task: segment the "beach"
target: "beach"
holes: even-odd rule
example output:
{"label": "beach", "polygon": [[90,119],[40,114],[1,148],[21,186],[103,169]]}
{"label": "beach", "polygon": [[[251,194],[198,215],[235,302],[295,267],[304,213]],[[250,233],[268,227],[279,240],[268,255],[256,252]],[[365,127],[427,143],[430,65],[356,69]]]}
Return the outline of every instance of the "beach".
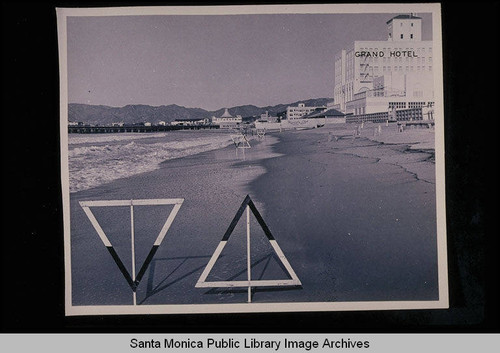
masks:
{"label": "beach", "polygon": [[[302,286],[254,288],[252,302],[329,302],[352,301],[438,300],[435,191],[435,170],[433,160],[433,133],[429,130],[396,132],[394,126],[382,127],[380,133],[375,134],[375,126],[366,126],[356,138],[352,137],[353,125],[343,124],[309,130],[268,133],[262,140],[254,136],[249,149],[238,149],[231,145],[164,161],[155,169],[127,176],[70,194],[72,297],[73,305],[132,305],[132,291],[80,206],[79,201],[94,200],[183,198],[184,202],[137,289],[137,303],[141,305],[168,304],[205,304],[244,303],[247,299],[247,288],[195,288],[196,283],[218,245],[246,195],[250,196],[301,282]],[[245,216],[242,216],[206,281],[246,280],[246,239]],[[131,273],[130,212],[127,207],[99,207],[93,212],[125,266]],[[135,264],[138,271],[170,212],[171,206],[135,206]],[[281,279],[289,277],[257,222],[252,217],[251,228],[252,279]]]}

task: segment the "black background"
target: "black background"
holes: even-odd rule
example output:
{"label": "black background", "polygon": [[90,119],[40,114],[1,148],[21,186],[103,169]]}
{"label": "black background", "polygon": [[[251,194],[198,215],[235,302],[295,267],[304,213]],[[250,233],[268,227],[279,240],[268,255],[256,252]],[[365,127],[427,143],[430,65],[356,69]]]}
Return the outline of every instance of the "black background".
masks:
{"label": "black background", "polygon": [[[2,189],[1,280],[1,333],[134,333],[218,332],[227,333],[262,332],[340,333],[415,332],[448,333],[499,332],[498,247],[497,227],[498,173],[498,138],[495,131],[500,131],[498,57],[498,26],[499,2],[442,3],[445,104],[445,143],[450,309],[436,310],[239,314],[64,317],[64,270],[59,148],[59,88],[56,7],[81,7],[155,5],[179,5],[179,3],[127,2],[26,2],[2,3]],[[196,5],[200,2],[183,2],[184,5]]]}

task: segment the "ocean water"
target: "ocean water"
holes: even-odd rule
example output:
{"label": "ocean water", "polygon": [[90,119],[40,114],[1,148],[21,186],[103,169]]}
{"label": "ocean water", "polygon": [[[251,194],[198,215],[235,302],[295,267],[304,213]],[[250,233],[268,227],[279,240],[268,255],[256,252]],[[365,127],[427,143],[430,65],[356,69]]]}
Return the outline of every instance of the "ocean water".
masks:
{"label": "ocean water", "polygon": [[160,163],[166,160],[182,157],[225,147],[233,143],[230,134],[226,132],[213,131],[178,131],[146,134],[141,133],[91,134],[69,134],[68,148],[70,192],[75,192],[95,187],[117,179],[157,169]]}

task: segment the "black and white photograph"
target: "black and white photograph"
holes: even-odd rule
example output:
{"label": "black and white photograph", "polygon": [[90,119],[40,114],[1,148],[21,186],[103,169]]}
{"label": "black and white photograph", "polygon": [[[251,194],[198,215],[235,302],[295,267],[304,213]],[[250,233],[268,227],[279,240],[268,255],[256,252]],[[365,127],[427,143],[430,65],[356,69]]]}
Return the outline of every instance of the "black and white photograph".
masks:
{"label": "black and white photograph", "polygon": [[63,208],[66,315],[161,314],[384,310],[449,308],[445,204],[443,78],[440,4],[434,4],[332,5],[83,8],[57,8],[60,79],[61,180]]}

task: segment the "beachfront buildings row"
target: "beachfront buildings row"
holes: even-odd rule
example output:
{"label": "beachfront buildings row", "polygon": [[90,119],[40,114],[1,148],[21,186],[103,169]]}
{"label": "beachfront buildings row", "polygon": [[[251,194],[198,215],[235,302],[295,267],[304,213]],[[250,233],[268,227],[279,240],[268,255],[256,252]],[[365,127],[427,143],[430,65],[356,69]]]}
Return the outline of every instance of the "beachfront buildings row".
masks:
{"label": "beachfront buildings row", "polygon": [[177,119],[170,124],[173,125],[181,126],[214,125],[220,128],[225,129],[230,129],[237,128],[243,123],[243,119],[240,115],[232,116],[226,107],[224,113],[219,117],[213,116],[212,118],[194,119]]}
{"label": "beachfront buildings row", "polygon": [[[224,113],[219,117],[218,117],[206,118],[208,117],[196,119],[190,118],[180,118],[176,119],[169,124],[172,126],[202,126],[215,125],[221,128],[236,128],[241,124],[243,120],[241,116],[237,115],[234,117],[230,114],[227,108],[226,108]],[[167,125],[162,120],[158,125]],[[145,123],[150,125],[150,123]]]}
{"label": "beachfront buildings row", "polygon": [[170,123],[170,125],[175,126],[190,126],[209,125],[210,123],[210,119],[208,118],[197,119],[183,118],[185,119],[181,118],[180,119],[176,119]]}
{"label": "beachfront buildings row", "polygon": [[430,107],[434,106],[433,71],[433,41],[422,41],[422,19],[414,14],[396,16],[386,22],[387,28],[387,40],[381,41],[354,41],[350,46],[336,54],[334,58],[334,97],[335,107],[346,114],[359,115],[371,114],[396,110]]}

